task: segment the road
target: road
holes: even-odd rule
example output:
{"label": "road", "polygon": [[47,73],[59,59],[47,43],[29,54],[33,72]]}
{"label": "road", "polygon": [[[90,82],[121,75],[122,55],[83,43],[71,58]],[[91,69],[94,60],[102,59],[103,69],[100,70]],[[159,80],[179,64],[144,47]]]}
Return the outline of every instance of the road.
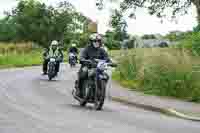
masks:
{"label": "road", "polygon": [[167,116],[157,113],[136,108],[113,102],[108,99],[105,103],[104,110],[98,112],[92,109],[91,104],[84,108],[79,107],[77,102],[71,97],[71,90],[73,87],[73,83],[76,77],[76,73],[77,69],[70,69],[67,65],[62,65],[61,73],[55,81],[49,82],[46,76],[41,76],[41,67],[32,67],[24,69],[18,69],[0,70],[0,133],[80,133],[141,133],[200,133],[200,123],[189,121]]}

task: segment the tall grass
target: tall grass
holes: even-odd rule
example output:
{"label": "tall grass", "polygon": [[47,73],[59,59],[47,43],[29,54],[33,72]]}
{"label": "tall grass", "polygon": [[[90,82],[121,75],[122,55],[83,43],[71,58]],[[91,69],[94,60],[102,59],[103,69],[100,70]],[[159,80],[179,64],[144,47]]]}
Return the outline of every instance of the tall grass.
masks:
{"label": "tall grass", "polygon": [[30,66],[34,65],[38,65],[42,63],[42,50],[40,49],[36,49],[34,48],[32,43],[28,42],[29,43],[20,43],[16,44],[10,43],[0,43],[0,68],[15,67]]}
{"label": "tall grass", "polygon": [[192,65],[196,60],[195,64],[200,64],[200,61],[194,59],[191,55],[191,50],[174,48],[154,48],[152,49],[141,49],[133,50],[128,56],[121,57],[120,64],[117,71],[114,75],[115,78],[127,87],[137,90],[142,91],[148,94],[152,94],[162,96],[169,96],[192,101],[200,101],[200,73],[194,71]]}
{"label": "tall grass", "polygon": [[30,42],[24,43],[16,43],[18,44],[14,43],[6,43],[0,42],[0,54],[3,55],[7,55],[13,53],[22,54],[31,52],[34,48],[34,44]]}

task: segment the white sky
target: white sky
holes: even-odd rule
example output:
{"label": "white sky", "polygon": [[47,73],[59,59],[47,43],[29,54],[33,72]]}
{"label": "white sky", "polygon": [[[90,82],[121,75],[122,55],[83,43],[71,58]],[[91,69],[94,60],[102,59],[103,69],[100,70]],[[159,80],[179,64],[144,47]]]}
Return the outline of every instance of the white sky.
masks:
{"label": "white sky", "polygon": [[[152,34],[156,33],[165,34],[169,32],[170,31],[178,30],[183,31],[192,30],[194,26],[198,25],[197,24],[196,19],[196,10],[194,7],[190,9],[189,14],[184,16],[179,19],[178,24],[172,23],[166,20],[162,25],[159,20],[159,19],[153,16],[148,15],[143,9],[139,9],[137,12],[137,18],[136,20],[132,19],[128,19],[128,26],[129,24],[128,31],[129,33],[134,34],[140,35],[145,34]],[[76,8],[77,10],[81,12],[85,15],[98,22],[98,28],[100,33],[104,33],[109,27],[108,24],[110,17],[110,6],[107,6],[106,9],[102,11],[98,11],[95,5],[95,0],[69,0]],[[16,0],[0,0],[0,16],[3,16],[3,11],[12,9],[16,4]],[[63,0],[40,0],[42,1],[49,4],[53,5],[57,4],[55,3]]]}

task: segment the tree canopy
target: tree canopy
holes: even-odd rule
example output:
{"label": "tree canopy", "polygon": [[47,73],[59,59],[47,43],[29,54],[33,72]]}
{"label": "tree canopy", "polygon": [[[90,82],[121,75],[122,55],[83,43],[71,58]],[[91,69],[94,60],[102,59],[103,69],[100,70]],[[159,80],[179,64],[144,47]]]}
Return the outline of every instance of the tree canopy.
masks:
{"label": "tree canopy", "polygon": [[36,0],[20,0],[15,8],[10,12],[6,12],[6,17],[0,20],[0,41],[31,41],[36,43],[42,46],[47,47],[51,41],[55,39],[59,41],[63,44],[68,43],[75,38],[78,31],[83,30],[83,25],[87,22],[87,18],[80,13],[76,11],[74,7],[69,2],[65,1],[58,3],[57,7],[48,6]]}
{"label": "tree canopy", "polygon": [[[188,8],[193,4],[197,8],[198,20],[199,24],[200,22],[200,0],[122,0],[120,3],[120,11],[125,12],[128,10],[131,11],[130,17],[134,17],[136,16],[135,12],[137,8],[147,8],[150,15],[155,15],[159,18],[163,18],[167,16],[172,16],[170,17],[174,18],[179,15],[183,15],[187,13],[188,13]],[[101,6],[106,3],[106,0],[96,0],[97,2],[97,6]],[[115,1],[113,0],[108,0],[111,1]]]}

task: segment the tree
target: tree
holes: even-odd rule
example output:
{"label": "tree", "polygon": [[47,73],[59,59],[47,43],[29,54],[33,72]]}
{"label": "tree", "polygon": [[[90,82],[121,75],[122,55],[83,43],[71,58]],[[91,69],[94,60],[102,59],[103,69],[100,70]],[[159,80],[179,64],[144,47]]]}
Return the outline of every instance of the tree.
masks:
{"label": "tree", "polygon": [[151,34],[150,35],[146,34],[142,36],[142,39],[156,39],[155,35]]}
{"label": "tree", "polygon": [[116,39],[116,34],[118,33],[110,31],[108,31],[110,30],[106,31],[105,36],[105,40],[104,41],[106,46],[110,49],[119,49],[120,47],[120,41]]}
{"label": "tree", "polygon": [[64,35],[66,35],[66,31],[71,31],[67,29],[72,22],[72,17],[71,15],[72,7],[69,3],[63,2],[65,3],[60,3],[58,8],[56,9],[52,7],[47,7],[46,5],[35,0],[22,0],[18,2],[18,6],[12,12],[11,16],[15,21],[17,25],[17,34],[19,35],[19,39],[21,40],[28,41],[32,41],[37,43],[43,46],[48,46],[51,41],[55,39],[58,40],[63,41]]}
{"label": "tree", "polygon": [[119,10],[114,10],[112,15],[111,17],[110,24],[112,28],[113,28],[115,33],[114,38],[115,40],[122,41],[126,38],[127,34],[126,27],[127,29],[127,23],[123,17],[123,16],[122,12],[118,11]]}
{"label": "tree", "polygon": [[[155,15],[159,18],[163,18],[167,16],[172,16],[170,17],[174,18],[178,15],[183,15],[187,13],[188,13],[188,8],[193,4],[194,4],[197,10],[198,18],[198,23],[200,23],[200,0],[123,0],[120,4],[120,9],[122,12],[126,12],[128,10],[132,10],[132,12],[130,15],[130,17],[134,17],[136,16],[135,12],[137,8],[147,8],[150,15]],[[97,6],[100,5],[105,2],[102,1],[104,0],[96,0],[97,2]]]}
{"label": "tree", "polygon": [[1,20],[0,21],[0,41],[7,41],[7,42],[12,40],[15,41],[16,41],[17,37],[16,39],[17,33],[16,34],[17,30],[16,32],[16,26],[13,20],[11,19],[12,20],[7,20],[6,18]]}
{"label": "tree", "polygon": [[5,18],[0,20],[0,34],[1,32],[0,40],[3,41],[11,41],[15,40],[20,41],[31,41],[36,43],[44,47],[48,47],[51,41],[53,40],[57,40],[61,42],[61,44],[69,44],[72,39],[73,41],[73,38],[77,38],[77,30],[82,28],[83,30],[82,26],[87,19],[82,14],[78,13],[72,5],[68,2],[67,1],[61,2],[56,6],[58,7],[47,6],[43,3],[40,2],[36,0],[20,0],[18,3],[17,7],[10,12],[6,12],[6,16]]}

